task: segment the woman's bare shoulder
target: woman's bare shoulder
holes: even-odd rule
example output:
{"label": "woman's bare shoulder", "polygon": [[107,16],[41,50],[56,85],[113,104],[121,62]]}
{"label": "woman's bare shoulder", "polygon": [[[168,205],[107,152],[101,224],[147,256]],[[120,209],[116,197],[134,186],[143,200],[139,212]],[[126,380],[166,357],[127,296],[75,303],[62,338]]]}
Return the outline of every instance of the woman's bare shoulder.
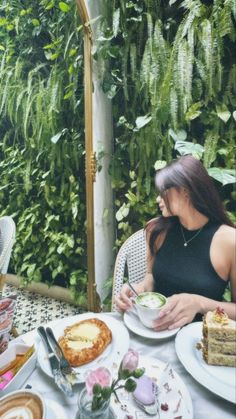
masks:
{"label": "woman's bare shoulder", "polygon": [[217,238],[223,242],[221,243],[223,243],[231,245],[235,245],[236,243],[236,229],[233,227],[224,224],[220,226],[216,234]]}

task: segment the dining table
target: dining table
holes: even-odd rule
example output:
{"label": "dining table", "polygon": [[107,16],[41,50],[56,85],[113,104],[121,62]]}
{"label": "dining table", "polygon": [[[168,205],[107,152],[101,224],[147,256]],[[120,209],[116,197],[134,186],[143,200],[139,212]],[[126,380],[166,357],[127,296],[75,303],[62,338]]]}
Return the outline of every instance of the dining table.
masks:
{"label": "dining table", "polygon": [[[141,355],[148,357],[155,358],[165,363],[170,364],[186,386],[192,401],[193,415],[194,419],[235,419],[236,412],[235,408],[235,404],[228,401],[208,390],[206,385],[204,386],[198,382],[189,374],[180,361],[176,353],[175,344],[175,336],[173,335],[168,338],[159,340],[151,339],[141,336],[128,329],[129,337],[130,335],[129,347],[136,350]],[[21,388],[30,388],[40,393],[42,397],[51,402],[51,405],[60,406],[61,410],[57,411],[59,419],[74,419],[78,408],[78,396],[84,384],[76,384],[74,387],[74,393],[73,397],[67,397],[58,389],[53,380],[44,373],[37,362],[35,367],[31,374],[23,384]],[[37,350],[39,339],[37,330],[33,330],[18,337],[9,343],[10,345],[19,341],[31,346],[34,342]],[[110,312],[105,314],[115,319],[120,323],[124,325],[123,314],[116,312]],[[42,326],[49,326],[53,329],[61,320],[57,320],[48,323]],[[73,322],[73,315],[70,320]]]}

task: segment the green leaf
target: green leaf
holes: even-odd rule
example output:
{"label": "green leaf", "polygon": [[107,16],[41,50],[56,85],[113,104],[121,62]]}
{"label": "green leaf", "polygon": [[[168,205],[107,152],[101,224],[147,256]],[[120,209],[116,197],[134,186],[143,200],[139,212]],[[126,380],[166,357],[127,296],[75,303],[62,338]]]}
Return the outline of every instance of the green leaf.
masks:
{"label": "green leaf", "polygon": [[73,95],[74,94],[73,90],[68,91],[64,96],[63,99],[66,100],[70,99]]}
{"label": "green leaf", "polygon": [[33,26],[38,27],[36,26],[40,26],[40,21],[37,19],[32,19],[32,22]]}
{"label": "green leaf", "polygon": [[229,184],[235,183],[236,181],[235,171],[230,169],[226,169],[214,167],[213,168],[209,168],[208,171],[209,175],[221,183],[222,183],[223,186]]}
{"label": "green leaf", "polygon": [[54,49],[55,48],[55,44],[53,43],[49,43],[51,44],[47,44],[42,48],[46,50],[47,49]]}
{"label": "green leaf", "polygon": [[77,51],[77,49],[75,48],[71,48],[69,51],[69,57],[71,57],[75,55],[76,55]]}
{"label": "green leaf", "polygon": [[36,264],[35,263],[30,265],[29,266],[27,270],[27,276],[30,276],[28,277],[32,276],[32,275],[34,272],[36,268]]}
{"label": "green leaf", "polygon": [[53,53],[55,54],[51,54],[50,59],[52,61],[54,61],[58,58],[59,54],[60,53]]}
{"label": "green leaf", "polygon": [[111,85],[109,90],[106,94],[108,98],[109,99],[113,99],[117,92],[117,86],[115,85]]}
{"label": "green leaf", "polygon": [[229,119],[231,115],[231,114],[225,104],[224,104],[220,106],[216,106],[216,112],[218,116],[223,122],[227,123],[227,122]]}
{"label": "green leaf", "polygon": [[70,8],[70,7],[67,3],[63,2],[59,2],[59,6],[60,10],[66,13],[69,12]]}
{"label": "green leaf", "polygon": [[204,151],[204,147],[202,145],[184,141],[177,140],[175,144],[175,149],[182,155],[186,155],[190,154],[199,159],[202,157]]}
{"label": "green leaf", "polygon": [[13,24],[9,24],[7,25],[7,29],[10,33],[10,31],[14,30],[14,25]]}
{"label": "green leaf", "polygon": [[56,144],[61,137],[62,135],[62,131],[59,132],[52,137],[51,138],[51,142],[55,144]]}
{"label": "green leaf", "polygon": [[128,216],[129,212],[129,207],[125,204],[123,204],[120,209],[116,212],[116,220],[119,222]]}
{"label": "green leaf", "polygon": [[49,2],[45,8],[45,10],[51,10],[54,6],[55,2],[54,1],[50,1],[52,2]]}
{"label": "green leaf", "polygon": [[179,140],[183,141],[187,138],[187,134],[185,130],[180,130],[176,132],[172,131],[174,130],[170,128],[168,131],[169,134],[175,142]]}
{"label": "green leaf", "polygon": [[151,116],[147,114],[148,115],[142,116],[137,117],[135,123],[136,123],[136,127],[138,130],[142,128],[148,124],[152,119],[152,116]]}
{"label": "green leaf", "polygon": [[94,395],[98,395],[101,394],[102,387],[101,386],[101,385],[96,383],[95,385],[94,383],[93,389],[93,393]]}
{"label": "green leaf", "polygon": [[235,121],[236,121],[236,112],[235,110],[232,114]]}
{"label": "green leaf", "polygon": [[109,400],[111,395],[112,391],[110,387],[103,387],[101,391],[102,396],[104,399],[105,400]]}
{"label": "green leaf", "polygon": [[7,19],[3,17],[0,17],[0,26],[3,26],[7,24]]}
{"label": "green leaf", "polygon": [[186,113],[185,117],[187,121],[189,121],[193,120],[199,116],[202,112],[198,109],[202,106],[202,104],[201,102],[197,102],[192,105],[191,106]]}
{"label": "green leaf", "polygon": [[120,10],[119,8],[115,10],[113,14],[113,31],[114,37],[116,37],[118,33],[119,28],[120,14]]}
{"label": "green leaf", "polygon": [[154,169],[157,171],[158,170],[160,170],[166,166],[167,162],[163,160],[157,160],[154,165]]}

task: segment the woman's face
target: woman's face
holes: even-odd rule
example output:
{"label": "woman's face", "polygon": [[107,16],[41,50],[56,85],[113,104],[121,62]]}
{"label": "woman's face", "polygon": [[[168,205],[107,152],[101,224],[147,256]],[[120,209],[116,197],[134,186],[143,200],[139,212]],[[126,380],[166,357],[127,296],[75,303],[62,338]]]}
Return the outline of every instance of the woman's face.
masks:
{"label": "woman's face", "polygon": [[[186,208],[187,201],[187,196],[186,192],[183,188],[177,189],[173,187],[172,187],[167,190],[157,197],[157,202],[162,213],[163,218],[164,217],[177,216],[181,216]],[[168,209],[167,203],[169,204],[169,208]]]}

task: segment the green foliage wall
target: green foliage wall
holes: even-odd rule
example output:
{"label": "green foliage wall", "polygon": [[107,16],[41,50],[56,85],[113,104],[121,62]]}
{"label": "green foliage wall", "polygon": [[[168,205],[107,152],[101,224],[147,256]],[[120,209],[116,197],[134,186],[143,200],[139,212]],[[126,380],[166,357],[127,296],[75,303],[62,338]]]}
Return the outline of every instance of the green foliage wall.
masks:
{"label": "green foliage wall", "polygon": [[12,0],[2,0],[0,7],[0,197],[1,214],[13,215],[17,225],[17,240],[14,248],[12,269],[27,280],[54,282],[69,286],[79,303],[85,302],[86,278],[85,185],[84,172],[83,60],[83,35],[74,0],[61,1],[55,0],[16,1]]}
{"label": "green foliage wall", "polygon": [[[102,23],[95,56],[102,57],[107,63],[102,73],[102,82],[104,90],[113,101],[115,144],[115,151],[112,168],[113,184],[116,194],[116,198],[119,244],[135,230],[156,214],[155,193],[153,179],[154,172],[178,154],[192,153],[202,159],[212,176],[223,184],[229,184],[234,181],[234,149],[236,110],[235,24],[236,10],[234,0],[177,0],[139,0],[135,1],[114,0],[105,4],[104,12],[106,16]],[[228,210],[232,210],[232,187],[228,185],[224,190],[222,198],[227,200]]]}

